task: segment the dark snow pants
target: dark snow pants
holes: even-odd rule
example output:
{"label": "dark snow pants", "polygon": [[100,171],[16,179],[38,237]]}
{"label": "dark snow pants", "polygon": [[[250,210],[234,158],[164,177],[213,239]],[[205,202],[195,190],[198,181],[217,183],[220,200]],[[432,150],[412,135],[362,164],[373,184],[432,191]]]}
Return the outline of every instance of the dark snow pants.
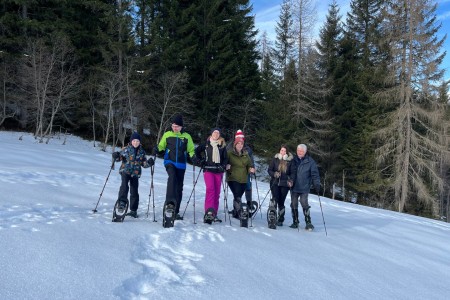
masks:
{"label": "dark snow pants", "polygon": [[123,172],[121,175],[121,184],[118,197],[119,201],[127,202],[128,191],[130,190],[130,210],[133,211],[137,211],[139,204],[139,193],[138,195],[139,178],[137,177],[133,177],[130,175]]}
{"label": "dark snow pants", "polygon": [[185,173],[186,169],[179,169],[175,167],[175,166],[171,164],[167,164],[166,169],[168,176],[166,194],[166,204],[171,202],[176,204],[176,209],[175,213],[178,214],[179,212],[182,199],[184,180]]}

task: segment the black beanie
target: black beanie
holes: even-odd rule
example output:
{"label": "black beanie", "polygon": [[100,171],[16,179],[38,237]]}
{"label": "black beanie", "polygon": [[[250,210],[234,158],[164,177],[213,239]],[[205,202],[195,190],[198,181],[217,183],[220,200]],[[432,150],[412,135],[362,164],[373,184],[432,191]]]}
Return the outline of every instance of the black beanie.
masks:
{"label": "black beanie", "polygon": [[172,123],[183,127],[183,120],[182,115],[178,114],[179,115],[174,116],[172,120]]}
{"label": "black beanie", "polygon": [[141,141],[141,137],[137,132],[133,132],[133,133],[130,138],[130,142],[134,140],[135,139],[139,139],[137,140]]}

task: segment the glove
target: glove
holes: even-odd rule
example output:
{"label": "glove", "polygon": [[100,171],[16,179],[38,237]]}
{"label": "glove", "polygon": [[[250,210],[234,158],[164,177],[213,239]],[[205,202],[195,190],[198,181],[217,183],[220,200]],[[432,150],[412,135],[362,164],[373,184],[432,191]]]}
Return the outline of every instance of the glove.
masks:
{"label": "glove", "polygon": [[161,157],[163,156],[165,151],[164,150],[160,151],[159,150],[158,146],[155,146],[152,151],[152,155],[157,155],[155,156]]}
{"label": "glove", "polygon": [[318,196],[320,193],[320,185],[316,185],[318,186],[315,186],[315,190]]}
{"label": "glove", "polygon": [[154,160],[151,156],[147,161],[147,162],[150,167],[154,165]]}
{"label": "glove", "polygon": [[157,155],[159,151],[158,146],[155,146],[152,150],[151,154],[153,155]]}
{"label": "glove", "polygon": [[114,160],[118,160],[120,157],[120,152],[114,152],[112,153],[112,157]]}
{"label": "glove", "polygon": [[191,160],[193,164],[193,165],[200,166],[201,162],[201,160],[195,155],[194,154],[191,158]]}
{"label": "glove", "polygon": [[279,172],[275,172],[274,175],[275,178],[279,178],[281,175],[281,173]]}

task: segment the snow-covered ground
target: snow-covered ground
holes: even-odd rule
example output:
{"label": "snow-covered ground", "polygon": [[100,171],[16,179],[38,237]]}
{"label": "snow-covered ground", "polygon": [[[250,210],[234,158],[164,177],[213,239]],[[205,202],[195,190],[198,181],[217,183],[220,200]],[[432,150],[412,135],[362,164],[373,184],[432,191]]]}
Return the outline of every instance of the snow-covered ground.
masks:
{"label": "snow-covered ground", "polygon": [[[120,183],[117,164],[107,182],[96,213],[91,212],[98,200],[110,168],[112,154],[99,151],[93,144],[76,137],[69,137],[64,146],[62,140],[53,139],[47,144],[38,143],[31,135],[12,132],[0,132],[0,294],[0,299],[447,299],[450,295],[450,224],[433,220],[321,198],[328,236],[326,236],[318,199],[315,195],[310,195],[314,233],[288,228],[291,221],[290,213],[284,226],[275,230],[267,229],[266,221],[267,198],[263,206],[262,215],[258,214],[251,228],[240,228],[237,220],[207,225],[202,222],[205,186],[201,175],[182,222],[177,220],[174,228],[164,229],[161,222],[162,206],[165,196],[166,173],[161,160],[156,161],[154,178],[156,222],[153,222],[153,210],[151,204],[148,219],[146,215],[150,188],[150,169],[144,169],[140,182],[140,206],[138,219],[127,218],[124,223],[112,223],[111,218]],[[183,211],[193,188],[193,176],[197,176],[189,166],[185,179]],[[260,201],[266,194],[269,188],[266,183],[258,182]],[[224,219],[222,201],[220,218]],[[229,206],[232,197],[230,192],[228,196]],[[289,196],[285,204],[289,207]]]}

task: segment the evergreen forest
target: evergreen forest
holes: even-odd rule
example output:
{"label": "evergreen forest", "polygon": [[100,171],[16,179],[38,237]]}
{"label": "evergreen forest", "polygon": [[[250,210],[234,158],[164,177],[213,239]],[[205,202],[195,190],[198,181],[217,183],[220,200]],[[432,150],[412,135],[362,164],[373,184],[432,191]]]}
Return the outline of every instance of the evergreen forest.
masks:
{"label": "evergreen forest", "polygon": [[[252,4],[246,0],[2,0],[0,4],[0,130],[21,130],[34,133],[36,140],[43,143],[56,134],[75,134],[97,141],[104,151],[107,145],[124,146],[133,130],[142,134],[144,147],[151,149],[169,127],[171,118],[178,113],[183,114],[185,129],[197,143],[204,142],[213,127],[220,127],[227,141],[231,141],[237,129],[244,130],[246,141],[260,158],[270,161],[284,143],[294,155],[297,144],[304,143],[319,166],[322,184],[320,194],[334,199],[448,221],[450,196],[450,113],[449,82],[444,77],[442,61],[446,54],[440,32],[441,26],[436,17],[436,0],[349,0],[351,10],[343,16],[335,0],[330,3],[324,24],[320,24],[319,36],[315,36],[313,0],[284,0],[281,6],[274,40],[256,29]],[[259,173],[265,177],[268,171],[260,169]]]}

